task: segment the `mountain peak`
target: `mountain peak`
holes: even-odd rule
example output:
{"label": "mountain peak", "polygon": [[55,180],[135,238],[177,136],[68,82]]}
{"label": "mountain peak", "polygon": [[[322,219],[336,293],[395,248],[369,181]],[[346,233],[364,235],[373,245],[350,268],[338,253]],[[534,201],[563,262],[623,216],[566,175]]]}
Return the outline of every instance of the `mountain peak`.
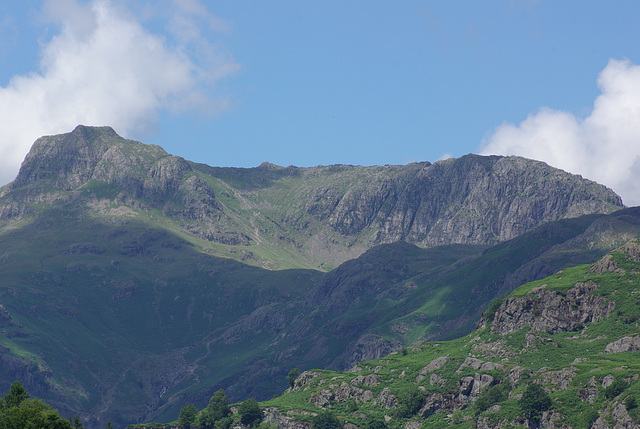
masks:
{"label": "mountain peak", "polygon": [[110,127],[91,127],[79,125],[72,132],[58,135],[40,137],[33,145],[22,164],[18,176],[10,187],[15,188],[36,183],[43,180],[51,182],[57,187],[68,190],[76,187],[90,178],[91,173],[102,156],[109,148],[111,142],[124,140]]}
{"label": "mountain peak", "polygon": [[82,136],[88,140],[95,139],[95,137],[103,136],[116,137],[121,138],[112,127],[108,126],[93,126],[79,125],[69,134],[73,135]]}
{"label": "mountain peak", "polygon": [[34,144],[23,162],[16,180],[9,186],[13,189],[44,182],[61,190],[73,190],[90,180],[97,174],[103,177],[126,176],[130,170],[144,166],[151,167],[158,159],[170,156],[161,147],[153,145],[147,145],[131,140],[125,139],[116,133],[114,129],[108,126],[94,127],[79,125],[72,132],[58,135],[41,137]]}

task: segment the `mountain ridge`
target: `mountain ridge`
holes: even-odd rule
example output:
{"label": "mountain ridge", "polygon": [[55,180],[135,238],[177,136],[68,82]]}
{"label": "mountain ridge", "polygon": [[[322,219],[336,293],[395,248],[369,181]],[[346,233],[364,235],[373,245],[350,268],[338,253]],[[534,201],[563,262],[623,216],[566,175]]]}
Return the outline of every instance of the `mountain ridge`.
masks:
{"label": "mountain ridge", "polygon": [[[99,427],[109,418],[119,424],[171,417],[185,400],[201,404],[218,388],[225,388],[232,400],[253,396],[263,399],[281,391],[289,368],[331,367],[338,370],[419,342],[468,333],[489,301],[525,282],[578,262],[589,264],[628,238],[640,235],[640,211],[623,208],[619,197],[604,187],[534,161],[517,158],[467,156],[460,160],[392,166],[279,167],[269,164],[250,169],[211,167],[172,156],[160,148],[120,138],[111,128],[79,127],[72,133],[38,139],[15,181],[0,190],[0,305],[0,358],[7,368],[0,389],[17,377],[26,378],[25,387],[67,413],[83,415],[89,428]],[[482,223],[495,218],[500,220],[492,229]]]}
{"label": "mountain ridge", "polygon": [[39,138],[26,158],[15,181],[4,187],[0,194],[0,220],[27,214],[29,202],[51,203],[80,198],[113,201],[135,210],[158,210],[186,233],[211,243],[210,251],[220,256],[231,257],[268,268],[313,268],[325,271],[359,255],[371,246],[405,240],[424,247],[447,244],[492,244],[513,238],[545,222],[592,213],[608,213],[624,207],[619,196],[601,185],[524,158],[470,155],[433,163],[364,167],[339,165],[324,167],[278,167],[268,164],[248,169],[204,166],[170,155],[161,148],[120,138],[111,127],[77,127],[72,133]]}

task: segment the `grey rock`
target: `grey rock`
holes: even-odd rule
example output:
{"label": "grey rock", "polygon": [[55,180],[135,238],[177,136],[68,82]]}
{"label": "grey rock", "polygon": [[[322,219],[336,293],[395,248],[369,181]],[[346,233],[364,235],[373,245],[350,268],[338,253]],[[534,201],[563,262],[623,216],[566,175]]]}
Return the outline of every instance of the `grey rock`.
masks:
{"label": "grey rock", "polygon": [[614,308],[614,302],[589,293],[597,288],[594,282],[586,283],[578,283],[565,294],[549,291],[543,288],[531,292],[523,297],[511,297],[505,300],[496,312],[494,319],[491,325],[491,332],[506,334],[516,332],[529,325],[532,332],[543,331],[554,333],[576,330],[588,322],[597,322],[607,317]]}
{"label": "grey rock", "polygon": [[383,408],[388,409],[392,409],[397,407],[398,401],[395,395],[391,394],[389,388],[385,387],[380,393],[376,399],[375,398],[374,404]]}
{"label": "grey rock", "polygon": [[473,376],[469,376],[461,378],[459,384],[459,394],[457,398],[459,401],[465,403],[470,402],[474,402],[478,397],[483,388],[492,385],[494,381],[494,377],[488,374],[479,374],[477,373]]}
{"label": "grey rock", "polygon": [[605,353],[616,353],[637,351],[640,350],[640,336],[626,336],[619,339],[608,344],[605,348]]}

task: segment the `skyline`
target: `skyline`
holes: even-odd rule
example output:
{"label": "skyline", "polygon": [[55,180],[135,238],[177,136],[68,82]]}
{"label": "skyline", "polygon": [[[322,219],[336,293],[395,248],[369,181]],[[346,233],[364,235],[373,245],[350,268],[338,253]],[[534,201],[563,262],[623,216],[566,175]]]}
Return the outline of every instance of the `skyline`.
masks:
{"label": "skyline", "polygon": [[556,2],[540,1],[450,2],[408,1],[400,4],[345,2],[244,1],[205,3],[194,0],[116,1],[53,0],[0,4],[0,115],[4,118],[0,133],[0,184],[10,182],[36,137],[70,131],[77,125],[109,125],[125,137],[162,146],[167,152],[214,166],[253,167],[265,161],[280,165],[310,166],[336,164],[375,165],[437,160],[472,153],[514,154],[535,159],[612,187],[629,206],[640,202],[640,144],[640,65],[639,28],[640,6],[634,2]]}

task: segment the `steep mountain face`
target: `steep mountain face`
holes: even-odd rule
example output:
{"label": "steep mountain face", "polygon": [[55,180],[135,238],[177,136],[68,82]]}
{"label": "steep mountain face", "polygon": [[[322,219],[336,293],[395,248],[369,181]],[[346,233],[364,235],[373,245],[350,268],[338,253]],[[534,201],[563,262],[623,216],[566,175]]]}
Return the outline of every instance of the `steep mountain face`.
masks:
{"label": "steep mountain face", "polygon": [[341,369],[427,340],[451,338],[471,331],[482,310],[495,296],[576,263],[590,263],[623,242],[640,234],[640,210],[627,209],[604,215],[622,206],[619,198],[607,188],[536,162],[517,158],[467,156],[457,160],[401,166],[285,168],[267,164],[251,169],[215,168],[171,156],[158,147],[122,139],[111,128],[79,127],[71,133],[37,140],[15,181],[0,190],[0,358],[4,372],[0,373],[0,391],[16,379],[67,415],[81,413],[90,428],[103,426],[108,418],[118,424],[174,418],[185,401],[203,405],[216,389],[225,388],[232,401],[252,396],[263,399],[283,391],[290,368],[327,367]]}
{"label": "steep mountain face", "polygon": [[618,429],[639,427],[640,419],[637,398],[640,394],[640,328],[637,321],[640,314],[640,240],[636,239],[622,246],[595,263],[566,269],[542,280],[524,285],[514,291],[501,304],[487,309],[476,330],[465,337],[450,341],[424,344],[371,361],[360,363],[348,372],[305,371],[284,395],[266,402],[263,414],[268,422],[292,429],[311,429],[311,417],[321,412],[331,412],[350,427],[368,427],[374,421],[387,421],[389,426],[410,428],[427,427],[488,428],[530,427],[583,428],[589,427]]}
{"label": "steep mountain face", "polygon": [[546,222],[593,213],[608,213],[623,207],[620,198],[605,187],[550,167],[543,163],[516,157],[484,157],[473,155],[439,162],[375,167],[336,166],[307,168],[281,167],[267,164],[251,169],[216,168],[190,163],[157,147],[122,139],[110,127],[98,128],[79,126],[70,134],[39,138],[25,160],[16,180],[2,191],[0,218],[11,219],[37,210],[37,203],[83,203],[88,208],[115,203],[135,210],[158,211],[186,233],[209,242],[210,251],[220,256],[238,259],[268,268],[288,268],[305,267],[325,270],[358,256],[374,245],[403,241],[426,247],[449,244],[493,244],[516,237]]}

